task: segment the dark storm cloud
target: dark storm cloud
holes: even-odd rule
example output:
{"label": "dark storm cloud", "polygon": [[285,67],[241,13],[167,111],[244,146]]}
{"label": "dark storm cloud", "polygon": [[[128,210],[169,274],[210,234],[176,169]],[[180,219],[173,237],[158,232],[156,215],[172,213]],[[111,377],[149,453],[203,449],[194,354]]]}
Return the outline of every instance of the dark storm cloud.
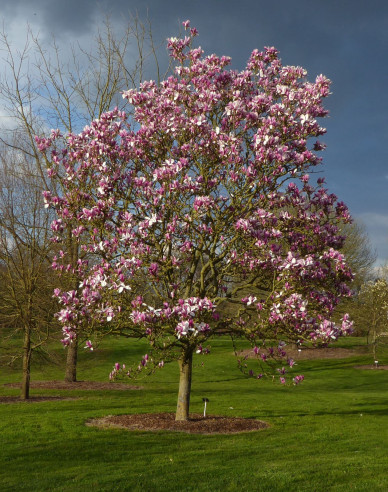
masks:
{"label": "dark storm cloud", "polygon": [[125,6],[125,2],[111,2],[107,0],[66,0],[62,1],[50,0],[2,0],[1,5],[2,7],[0,16],[7,17],[17,17],[19,22],[23,24],[30,23],[38,24],[44,33],[53,33],[59,37],[70,35],[83,35],[92,30],[96,20],[103,19],[104,15],[112,15],[113,20],[120,14],[121,8],[127,10]]}
{"label": "dark storm cloud", "polygon": [[[113,25],[120,27],[131,14],[138,13],[143,20],[148,15],[151,22],[154,39],[163,46],[165,37],[178,35],[181,21],[189,19],[199,30],[198,42],[206,52],[230,55],[233,68],[242,69],[253,49],[273,45],[279,50],[283,63],[302,66],[308,70],[310,80],[322,72],[332,80],[332,95],[326,103],[332,114],[324,123],[328,130],[324,140],[329,145],[325,155],[324,174],[331,190],[347,203],[355,215],[363,217],[372,239],[380,250],[380,259],[386,258],[387,249],[382,250],[381,231],[378,237],[376,223],[383,224],[388,223],[387,167],[388,111],[388,66],[386,62],[388,50],[388,2],[384,0],[238,0],[32,0],[1,0],[0,18],[4,18],[6,28],[9,20],[24,25],[28,22],[40,30],[42,38],[53,32],[62,41],[87,41],[87,36],[93,34],[105,15],[110,15]],[[163,47],[158,51],[161,58],[166,55]]]}

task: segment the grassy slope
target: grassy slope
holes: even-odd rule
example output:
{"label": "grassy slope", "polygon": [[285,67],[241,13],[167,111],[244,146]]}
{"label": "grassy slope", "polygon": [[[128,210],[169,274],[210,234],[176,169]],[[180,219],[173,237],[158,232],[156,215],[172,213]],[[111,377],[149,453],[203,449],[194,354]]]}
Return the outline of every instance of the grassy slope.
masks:
{"label": "grassy slope", "polygon": [[[306,381],[299,387],[283,387],[276,383],[246,379],[237,371],[230,344],[225,339],[212,342],[212,356],[196,358],[194,373],[191,411],[202,412],[202,397],[209,397],[208,413],[259,418],[271,423],[270,429],[247,434],[208,436],[161,432],[153,433],[91,428],[84,425],[87,418],[107,415],[140,412],[174,411],[177,388],[177,366],[169,365],[155,375],[138,383],[145,387],[141,391],[77,392],[32,390],[32,395],[79,396],[76,400],[0,405],[0,490],[5,491],[137,491],[216,491],[220,490],[279,491],[388,491],[388,373],[384,371],[363,371],[352,368],[356,364],[369,363],[370,359],[363,357],[340,360],[312,361],[300,362],[295,372],[305,374]],[[79,369],[79,379],[105,380],[114,362],[135,360],[145,353],[145,347],[138,344],[128,350],[128,342],[120,339],[105,345],[98,353],[82,353]],[[32,373],[35,380],[62,379],[63,367],[43,365]],[[18,394],[18,390],[3,387],[2,383],[19,380],[20,372],[0,366],[0,395]],[[350,338],[340,345],[348,346],[358,342]],[[381,362],[388,363],[388,354],[380,356]]]}

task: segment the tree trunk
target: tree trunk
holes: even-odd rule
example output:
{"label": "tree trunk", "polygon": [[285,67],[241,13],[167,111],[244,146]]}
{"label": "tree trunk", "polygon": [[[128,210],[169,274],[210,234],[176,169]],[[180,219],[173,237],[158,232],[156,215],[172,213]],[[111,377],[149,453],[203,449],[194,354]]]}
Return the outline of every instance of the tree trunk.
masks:
{"label": "tree trunk", "polygon": [[376,361],[376,359],[377,353],[376,355],[377,336],[376,329],[374,329],[373,334],[373,342],[372,340],[373,346],[373,360]]}
{"label": "tree trunk", "polygon": [[[77,382],[77,370],[78,348],[78,340],[76,337],[70,344],[67,349],[67,354],[65,374],[65,382]],[[71,231],[71,227],[67,227],[67,246],[70,253],[70,263],[74,269],[76,269],[79,256],[78,251],[78,246],[77,241],[74,240],[74,237]],[[72,288],[77,292],[78,280],[75,276],[72,282],[73,283]]]}
{"label": "tree trunk", "polygon": [[65,382],[76,382],[77,380],[76,374],[77,368],[78,343],[77,339],[72,341],[68,347],[67,352],[66,366],[65,375]]}
{"label": "tree trunk", "polygon": [[193,350],[191,349],[184,352],[181,359],[178,360],[180,372],[179,388],[176,415],[175,420],[180,421],[185,421],[189,419],[190,391],[191,393],[192,367],[192,362]]}
{"label": "tree trunk", "polygon": [[31,354],[32,353],[31,349],[30,328],[29,326],[25,328],[24,336],[23,353],[23,365],[22,382],[21,393],[20,397],[23,401],[29,399],[30,379]]}

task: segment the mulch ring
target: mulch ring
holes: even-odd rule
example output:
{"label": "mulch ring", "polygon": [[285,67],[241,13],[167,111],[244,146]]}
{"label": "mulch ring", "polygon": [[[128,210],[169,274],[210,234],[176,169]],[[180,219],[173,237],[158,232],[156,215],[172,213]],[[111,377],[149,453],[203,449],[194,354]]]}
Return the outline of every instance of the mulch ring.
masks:
{"label": "mulch ring", "polygon": [[[286,352],[288,357],[292,358],[295,360],[304,360],[321,359],[330,358],[339,359],[346,358],[354,356],[364,355],[365,352],[363,351],[351,349],[339,348],[326,347],[320,348],[309,348],[297,349],[291,346],[290,347],[286,346],[284,349]],[[238,352],[239,357],[258,358],[259,356],[254,353],[253,349],[249,349]]]}
{"label": "mulch ring", "polygon": [[109,416],[95,419],[91,419],[86,422],[86,426],[94,426],[102,428],[123,428],[129,430],[152,431],[171,431],[182,432],[192,434],[229,434],[258,431],[269,427],[268,423],[254,419],[248,419],[232,417],[212,416],[208,416],[204,417],[200,414],[191,414],[189,421],[175,421],[175,414],[171,413],[157,413],[155,414],[145,414],[123,415]]}
{"label": "mulch ring", "polygon": [[[137,390],[144,389],[140,386],[133,386],[128,384],[122,383],[110,382],[88,381],[65,382],[65,381],[54,380],[52,381],[32,381],[29,388],[36,389],[70,390],[103,390],[101,391],[110,390]],[[7,383],[3,385],[12,388],[21,388],[21,383]]]}
{"label": "mulch ring", "polygon": [[22,400],[19,396],[0,396],[0,404],[4,404],[9,403],[9,404],[18,403],[34,403],[46,401],[67,400],[76,400],[77,398],[68,397],[48,396],[31,396],[27,399],[26,400]]}
{"label": "mulch ring", "polygon": [[[119,390],[123,391],[132,390],[139,390],[144,388],[140,386],[134,386],[123,383],[109,382],[87,381],[66,382],[64,381],[54,380],[52,381],[34,381],[30,383],[30,389],[57,390],[96,390],[94,391]],[[19,396],[0,396],[0,404],[5,403],[18,403],[23,402],[30,403],[46,401],[61,400],[72,400],[78,398],[55,396],[49,396],[30,396],[30,398],[26,400],[22,400]],[[21,383],[5,383],[4,386],[10,388],[21,388]]]}

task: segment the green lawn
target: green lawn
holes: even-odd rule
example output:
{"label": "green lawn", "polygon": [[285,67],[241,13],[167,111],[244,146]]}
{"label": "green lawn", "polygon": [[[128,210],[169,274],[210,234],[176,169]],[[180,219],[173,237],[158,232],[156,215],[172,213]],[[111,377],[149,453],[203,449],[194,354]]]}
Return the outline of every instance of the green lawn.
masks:
{"label": "green lawn", "polygon": [[[350,359],[300,362],[293,372],[305,374],[306,380],[299,387],[284,387],[277,383],[247,379],[237,369],[230,343],[226,339],[212,340],[212,355],[195,359],[191,411],[200,413],[203,408],[202,397],[209,397],[208,412],[212,414],[259,418],[270,423],[269,429],[245,434],[205,436],[163,432],[145,432],[85,427],[86,419],[99,416],[140,412],[175,411],[178,369],[176,364],[171,364],[151,377],[137,382],[145,388],[139,391],[86,391],[32,390],[31,395],[49,395],[72,396],[78,399],[0,405],[0,491],[7,491],[213,491],[357,491],[388,491],[388,371],[356,370],[354,365],[372,362],[366,355]],[[107,342],[95,353],[81,353],[78,379],[106,381],[114,362],[134,361],[145,353],[145,345],[118,339]],[[61,361],[56,365],[43,363],[33,371],[32,378],[36,380],[63,379],[63,365]],[[19,391],[2,385],[20,379],[20,370],[0,366],[0,395],[16,395]],[[349,347],[360,343],[360,338],[341,341],[341,346]],[[388,352],[379,356],[380,363],[388,363]],[[58,360],[63,361],[63,349],[58,347]]]}

